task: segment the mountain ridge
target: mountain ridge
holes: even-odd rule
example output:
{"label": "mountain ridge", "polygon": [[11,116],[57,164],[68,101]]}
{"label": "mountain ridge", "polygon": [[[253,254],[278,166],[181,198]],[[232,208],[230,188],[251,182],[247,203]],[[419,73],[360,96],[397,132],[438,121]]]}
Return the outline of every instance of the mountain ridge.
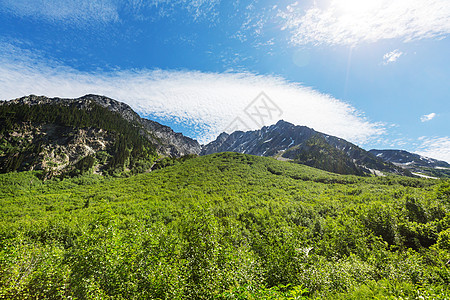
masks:
{"label": "mountain ridge", "polygon": [[371,149],[369,152],[382,159],[388,162],[390,162],[398,166],[409,170],[415,174],[419,176],[438,177],[445,177],[450,178],[450,164],[446,162],[431,158],[420,155],[403,150],[390,149],[384,150]]}
{"label": "mountain ridge", "polygon": [[315,131],[314,129],[304,126],[295,125],[280,119],[276,124],[262,127],[260,130],[248,131],[247,132],[237,131],[230,134],[222,133],[215,141],[203,146],[200,155],[205,155],[220,152],[230,151],[261,156],[271,156],[280,159],[290,160],[328,171],[343,174],[352,174],[356,175],[373,174],[380,175],[384,172],[408,176],[411,176],[411,173],[388,162],[384,162],[365,150],[341,138]]}
{"label": "mountain ridge", "polygon": [[65,98],[40,96],[32,95],[5,101],[0,101],[0,105],[16,104],[29,105],[76,105],[78,109],[86,109],[91,101],[113,112],[120,114],[126,121],[139,123],[144,126],[164,143],[158,150],[163,154],[171,156],[180,156],[190,154],[199,154],[201,145],[195,140],[185,136],[183,134],[174,132],[170,127],[160,124],[157,122],[140,117],[128,104],[118,101],[108,97],[92,94],[88,94],[78,98]]}
{"label": "mountain ridge", "polygon": [[[265,126],[258,130],[244,132],[222,133],[214,141],[202,146],[195,140],[173,131],[170,127],[139,116],[129,105],[105,96],[89,94],[74,99],[31,95],[6,101],[0,101],[0,109],[3,109],[3,123],[10,123],[7,106],[41,107],[41,113],[46,111],[43,107],[60,107],[70,119],[70,112],[83,111],[88,115],[94,110],[96,106],[109,112],[105,114],[112,118],[116,114],[127,122],[128,130],[146,139],[152,145],[143,147],[154,148],[158,156],[175,158],[190,155],[204,155],[222,152],[236,152],[260,156],[274,157],[279,160],[285,160],[306,165],[334,173],[360,175],[381,175],[389,173],[407,176],[413,176],[412,172],[418,172],[417,168],[412,168],[384,156],[375,150],[367,151],[341,138],[316,131],[306,126],[295,125],[280,119],[275,125]],[[49,168],[49,164],[56,164],[57,171],[69,163],[84,165],[83,159],[89,156],[96,156],[98,152],[107,152],[111,155],[121,152],[126,157],[119,160],[126,164],[133,156],[132,152],[141,153],[130,144],[119,151],[117,141],[114,137],[114,130],[104,130],[97,124],[94,128],[75,126],[66,120],[59,120],[56,125],[49,121],[62,116],[49,116],[47,121],[35,116],[33,120],[40,120],[41,124],[34,129],[31,121],[25,124],[18,119],[18,132],[12,132],[6,139],[5,132],[1,137],[4,141],[0,146],[0,161],[7,162],[12,169],[23,163],[11,149],[19,149],[20,145],[14,144],[14,140],[26,140],[29,145],[37,142],[41,145],[47,143],[45,156],[51,163],[34,163],[33,168]],[[89,124],[88,116],[79,116],[81,124]],[[58,158],[56,152],[63,152],[68,158]],[[445,168],[450,165],[430,159]],[[10,157],[5,158],[5,146],[10,152]],[[437,175],[427,170],[424,175]],[[88,159],[86,166],[92,165],[92,159]],[[105,125],[108,120],[96,120]],[[38,140],[32,133],[32,128],[38,136]],[[29,146],[28,151],[38,151]],[[65,151],[64,146],[68,146],[70,151]],[[419,172],[424,172],[423,167]]]}
{"label": "mountain ridge", "polygon": [[180,156],[199,153],[200,149],[198,142],[175,132],[168,127],[153,121],[144,120],[126,104],[104,96],[88,95],[75,99],[57,98],[31,95],[7,101],[0,102],[0,172],[31,170],[45,170],[45,176],[74,176],[90,170],[101,173],[118,174],[125,172],[148,172],[158,157],[165,156]]}

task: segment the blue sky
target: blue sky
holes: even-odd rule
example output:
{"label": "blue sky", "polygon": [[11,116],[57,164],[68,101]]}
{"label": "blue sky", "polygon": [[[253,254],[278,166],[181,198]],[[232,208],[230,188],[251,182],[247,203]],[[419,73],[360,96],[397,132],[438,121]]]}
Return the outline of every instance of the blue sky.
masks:
{"label": "blue sky", "polygon": [[[450,2],[446,0],[313,0],[309,1],[177,0],[64,0],[0,0],[0,98],[5,100],[33,94],[55,97],[77,97],[90,93],[102,94],[127,103],[142,115],[154,119],[204,143],[213,139],[221,132],[230,128],[246,130],[260,127],[248,110],[264,112],[264,126],[282,119],[347,139],[367,149],[404,149],[450,162],[450,41]],[[265,103],[279,109],[270,115],[258,97],[263,91],[270,101]]]}

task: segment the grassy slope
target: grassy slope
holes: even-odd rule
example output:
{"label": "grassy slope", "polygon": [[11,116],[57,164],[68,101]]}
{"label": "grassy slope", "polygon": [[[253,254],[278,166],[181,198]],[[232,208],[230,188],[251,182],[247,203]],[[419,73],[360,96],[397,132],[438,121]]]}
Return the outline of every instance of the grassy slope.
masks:
{"label": "grassy slope", "polygon": [[448,295],[449,269],[443,265],[449,258],[450,243],[449,188],[446,182],[397,177],[365,178],[337,175],[300,165],[241,154],[224,153],[191,159],[172,167],[124,179],[110,179],[99,177],[83,177],[60,181],[39,182],[34,173],[11,173],[0,176],[0,297],[21,299],[26,296],[56,298],[73,296],[81,299],[93,296],[120,298],[251,299],[304,296],[361,299],[361,295],[377,297],[435,297]]}

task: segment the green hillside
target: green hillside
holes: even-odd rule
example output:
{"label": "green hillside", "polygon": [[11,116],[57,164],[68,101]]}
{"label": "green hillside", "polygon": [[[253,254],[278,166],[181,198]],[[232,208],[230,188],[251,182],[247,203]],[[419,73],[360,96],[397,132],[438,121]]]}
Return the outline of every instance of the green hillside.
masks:
{"label": "green hillside", "polygon": [[274,159],[233,153],[220,153],[161,164],[162,169],[126,178],[116,178],[87,175],[70,179],[40,181],[38,172],[9,173],[0,175],[0,299],[315,299],[445,299],[450,297],[450,267],[445,264],[450,258],[450,182],[402,177],[363,177],[338,175]]}
{"label": "green hillside", "polygon": [[357,166],[345,152],[334,147],[327,143],[326,139],[322,135],[316,134],[306,141],[302,147],[288,149],[283,155],[283,157],[293,158],[295,162],[330,172],[341,174],[351,174],[363,176],[366,175],[362,168]]}

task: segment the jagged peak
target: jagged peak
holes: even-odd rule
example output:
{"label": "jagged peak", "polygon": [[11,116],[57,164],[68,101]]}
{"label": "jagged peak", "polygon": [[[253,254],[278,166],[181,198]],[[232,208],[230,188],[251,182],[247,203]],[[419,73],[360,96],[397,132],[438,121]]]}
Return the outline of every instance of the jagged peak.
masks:
{"label": "jagged peak", "polygon": [[279,126],[282,125],[291,125],[295,126],[295,125],[282,119],[280,119],[275,125]]}
{"label": "jagged peak", "polygon": [[231,134],[225,133],[227,132],[223,132],[216,138],[218,139],[222,139],[226,138]]}
{"label": "jagged peak", "polygon": [[85,95],[80,97],[77,99],[90,98],[105,98],[113,100],[113,99],[104,95],[94,94],[87,94]]}
{"label": "jagged peak", "polygon": [[280,120],[275,123],[275,124],[269,126],[265,126],[260,130],[269,129],[276,129],[278,128],[283,129],[287,128],[296,129],[306,129],[315,131],[314,130],[314,129],[310,127],[302,125],[297,125],[287,121],[280,119]]}

